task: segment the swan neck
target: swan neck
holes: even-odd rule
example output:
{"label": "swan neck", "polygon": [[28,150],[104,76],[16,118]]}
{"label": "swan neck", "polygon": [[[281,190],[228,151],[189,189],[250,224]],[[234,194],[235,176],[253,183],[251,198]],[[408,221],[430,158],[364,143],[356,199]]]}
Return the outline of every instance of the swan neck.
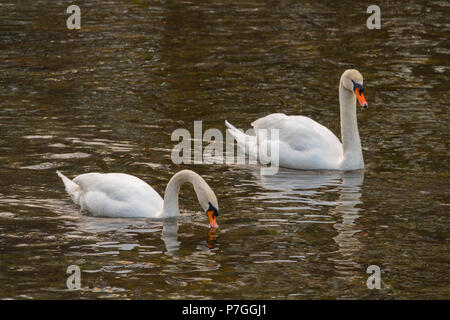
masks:
{"label": "swan neck", "polygon": [[170,180],[166,188],[164,195],[164,199],[163,210],[161,216],[163,218],[172,217],[176,217],[179,213],[179,206],[178,201],[179,197],[179,193],[181,185],[187,182],[191,183],[194,187],[197,197],[199,192],[197,187],[198,183],[199,176],[193,172],[188,170],[182,170],[174,175]]}
{"label": "swan neck", "polygon": [[344,88],[344,87],[341,81],[339,91],[340,108],[341,128],[341,134],[343,149],[343,156],[342,169],[347,170],[362,169],[364,166],[360,138],[358,128],[356,110],[356,97],[354,93]]}

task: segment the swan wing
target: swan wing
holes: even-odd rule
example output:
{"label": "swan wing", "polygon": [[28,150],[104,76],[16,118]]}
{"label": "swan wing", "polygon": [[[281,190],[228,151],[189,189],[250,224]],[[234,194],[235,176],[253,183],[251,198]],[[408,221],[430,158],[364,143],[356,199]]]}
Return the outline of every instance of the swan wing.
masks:
{"label": "swan wing", "polygon": [[[343,155],[342,145],[338,138],[327,128],[315,121],[307,117],[301,116],[288,116],[281,113],[277,113],[255,120],[252,124],[258,137],[262,136],[271,137],[270,129],[279,129],[280,153],[280,165],[292,168],[303,169],[335,169],[339,159],[341,159]],[[264,129],[268,132],[264,135],[260,135],[259,132]],[[264,141],[258,141],[259,145]]]}

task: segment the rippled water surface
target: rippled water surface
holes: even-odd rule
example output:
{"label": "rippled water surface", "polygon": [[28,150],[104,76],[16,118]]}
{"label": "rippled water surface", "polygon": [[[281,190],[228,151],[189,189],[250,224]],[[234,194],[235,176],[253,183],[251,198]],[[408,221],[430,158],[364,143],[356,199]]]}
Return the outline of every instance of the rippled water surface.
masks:
{"label": "rippled water surface", "polygon": [[[218,299],[401,298],[450,298],[449,269],[449,52],[449,5],[447,1],[378,1],[382,15],[382,30],[367,30],[366,25],[368,1],[149,1],[145,0],[82,1],[80,31],[66,29],[66,1],[0,1],[0,298],[101,298],[164,299],[208,298]],[[172,148],[171,133],[179,127],[193,132],[193,120],[203,120],[203,129],[218,128],[225,134],[224,119],[246,130],[251,121],[273,112],[307,115],[339,135],[338,80],[346,68],[357,68],[364,76],[369,109],[357,113],[366,166],[365,172],[309,172],[282,170],[276,176],[261,176],[257,166],[216,164],[174,165],[170,157]],[[183,187],[181,197],[182,216],[176,221],[95,218],[80,212],[69,198],[54,170],[59,169],[70,177],[90,171],[129,173],[141,177],[162,194],[171,175],[183,168],[193,169],[205,178],[218,195],[221,211],[217,233],[212,233],[190,187]],[[80,292],[66,290],[67,266],[80,265],[82,275]],[[381,266],[382,289],[370,291],[366,286],[368,265]]]}

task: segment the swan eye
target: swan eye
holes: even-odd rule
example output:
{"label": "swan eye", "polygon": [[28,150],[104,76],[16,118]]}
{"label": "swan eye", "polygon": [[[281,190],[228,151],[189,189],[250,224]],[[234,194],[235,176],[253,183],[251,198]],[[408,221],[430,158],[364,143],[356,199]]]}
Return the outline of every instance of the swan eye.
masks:
{"label": "swan eye", "polygon": [[363,93],[364,91],[364,87],[363,85],[352,80],[353,86],[353,90],[360,104],[363,108],[367,108],[368,105]]}
{"label": "swan eye", "polygon": [[211,214],[215,217],[219,215],[218,212],[218,210],[209,202],[208,201],[209,207],[207,210],[207,213],[208,215]]}
{"label": "swan eye", "polygon": [[353,84],[353,91],[354,91],[358,88],[360,93],[363,93],[364,91],[364,87],[363,85],[359,83],[354,81],[355,80],[351,80]]}

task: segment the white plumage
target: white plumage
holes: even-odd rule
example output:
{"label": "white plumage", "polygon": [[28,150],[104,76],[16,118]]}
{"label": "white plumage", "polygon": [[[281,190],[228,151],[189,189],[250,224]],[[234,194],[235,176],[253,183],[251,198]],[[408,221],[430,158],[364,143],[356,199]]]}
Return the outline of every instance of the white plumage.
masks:
{"label": "white plumage", "polygon": [[[341,130],[343,143],[326,127],[307,117],[301,116],[288,116],[282,113],[270,114],[251,123],[256,135],[248,135],[237,129],[227,121],[224,122],[236,140],[239,147],[247,154],[255,158],[260,154],[259,149],[264,144],[274,142],[270,140],[272,129],[277,129],[279,136],[279,166],[289,168],[307,170],[323,169],[328,170],[355,170],[364,168],[363,158],[356,117],[356,96],[360,101],[362,106],[366,108],[367,104],[363,95],[362,75],[356,70],[348,70],[343,73],[340,82],[339,90],[341,121]],[[263,134],[259,134],[263,130],[267,131]],[[265,136],[268,140],[260,139]]]}
{"label": "white plumage", "polygon": [[71,197],[74,203],[78,205],[84,210],[88,211],[95,216],[118,217],[162,218],[173,217],[179,215],[178,198],[180,188],[183,183],[188,182],[192,184],[197,195],[200,204],[205,211],[213,207],[215,213],[210,220],[212,226],[217,227],[215,219],[219,209],[216,196],[212,190],[202,177],[190,170],[182,170],[173,176],[168,183],[165,194],[164,199],[149,185],[141,179],[131,175],[120,173],[92,173],[82,174],[71,180],[58,171],[57,173],[64,183],[67,192]]}

